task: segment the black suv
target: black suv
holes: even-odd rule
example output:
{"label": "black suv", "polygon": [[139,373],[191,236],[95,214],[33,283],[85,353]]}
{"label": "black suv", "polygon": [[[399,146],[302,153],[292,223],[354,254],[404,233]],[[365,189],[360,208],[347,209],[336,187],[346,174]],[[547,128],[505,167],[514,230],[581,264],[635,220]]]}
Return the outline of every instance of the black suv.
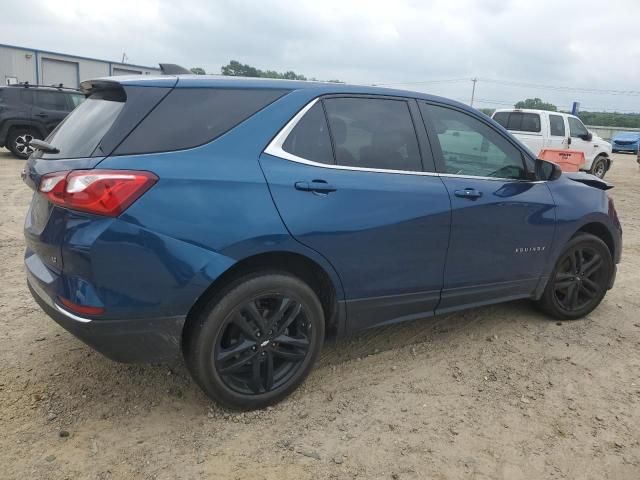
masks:
{"label": "black suv", "polygon": [[0,147],[6,147],[17,157],[26,159],[33,150],[29,143],[32,139],[43,139],[78,105],[84,100],[84,96],[78,91],[70,88],[37,86],[26,84],[18,84],[4,87],[0,87]]}

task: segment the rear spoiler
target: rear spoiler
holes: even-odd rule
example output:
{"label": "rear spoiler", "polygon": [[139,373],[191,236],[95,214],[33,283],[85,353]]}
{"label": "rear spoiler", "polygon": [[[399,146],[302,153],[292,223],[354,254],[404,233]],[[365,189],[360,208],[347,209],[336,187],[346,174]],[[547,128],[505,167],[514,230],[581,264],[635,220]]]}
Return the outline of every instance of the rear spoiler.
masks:
{"label": "rear spoiler", "polygon": [[608,190],[614,188],[614,185],[607,182],[593,175],[583,172],[563,172],[562,175],[567,177],[574,181],[582,183],[592,187],[597,188],[603,190]]}
{"label": "rear spoiler", "polygon": [[192,74],[191,71],[181,66],[176,64],[161,63],[159,64],[162,75],[173,75],[188,74]]}

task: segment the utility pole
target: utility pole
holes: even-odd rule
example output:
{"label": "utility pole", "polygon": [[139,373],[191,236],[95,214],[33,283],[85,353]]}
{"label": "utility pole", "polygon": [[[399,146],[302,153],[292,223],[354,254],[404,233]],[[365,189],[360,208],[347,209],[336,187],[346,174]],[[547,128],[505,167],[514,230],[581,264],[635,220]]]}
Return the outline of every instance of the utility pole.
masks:
{"label": "utility pole", "polygon": [[474,100],[475,94],[476,84],[478,80],[477,76],[471,79],[471,80],[473,84],[472,88],[472,92],[471,97],[470,106],[473,107]]}

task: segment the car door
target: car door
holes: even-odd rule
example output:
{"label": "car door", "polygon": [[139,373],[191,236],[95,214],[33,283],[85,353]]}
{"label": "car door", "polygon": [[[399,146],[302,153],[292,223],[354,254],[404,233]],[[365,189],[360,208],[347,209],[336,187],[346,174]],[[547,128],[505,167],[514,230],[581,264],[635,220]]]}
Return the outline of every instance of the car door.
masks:
{"label": "car door", "polygon": [[442,297],[437,313],[444,312],[464,307],[529,296],[537,286],[548,258],[555,227],[555,205],[546,183],[531,180],[523,153],[512,141],[479,116],[456,108],[432,103],[420,102],[420,108],[426,121],[437,167],[449,193],[452,206],[451,234],[447,256]]}
{"label": "car door", "polygon": [[567,133],[567,129],[565,125],[564,117],[561,115],[548,113],[549,131],[549,148],[554,149],[566,149],[570,148],[571,139]]}
{"label": "car door", "polygon": [[589,167],[595,157],[597,150],[593,141],[588,139],[589,132],[582,122],[578,118],[571,116],[567,117],[571,141],[570,149],[584,152],[586,166]]}
{"label": "car door", "polygon": [[53,90],[37,90],[34,92],[35,98],[32,110],[32,117],[37,121],[43,124],[49,133],[67,116],[71,109],[67,101],[65,93]]}
{"label": "car door", "polygon": [[[447,192],[441,180],[433,172],[433,162],[422,124],[416,132],[415,122],[421,118],[414,100],[398,98],[346,97],[337,96],[314,100],[295,116],[266,149],[260,160],[274,200],[287,228],[298,241],[320,253],[332,263],[343,283],[349,328],[353,330],[390,322],[432,315],[439,300],[450,224],[450,206]],[[430,172],[423,172],[423,163]]]}

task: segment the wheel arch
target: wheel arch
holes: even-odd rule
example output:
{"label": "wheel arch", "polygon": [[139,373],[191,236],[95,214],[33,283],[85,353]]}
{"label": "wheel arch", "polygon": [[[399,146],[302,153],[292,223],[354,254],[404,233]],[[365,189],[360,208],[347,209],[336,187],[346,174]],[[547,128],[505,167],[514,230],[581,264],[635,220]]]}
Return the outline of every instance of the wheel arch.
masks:
{"label": "wheel arch", "polygon": [[15,128],[30,128],[38,131],[41,136],[46,139],[47,134],[46,129],[42,125],[37,122],[31,120],[21,119],[18,120],[9,120],[5,122],[0,130],[0,139],[3,139],[6,145],[7,138],[11,130]]}
{"label": "wheel arch", "polygon": [[606,225],[602,223],[598,222],[590,222],[580,227],[575,233],[572,237],[573,238],[582,233],[586,233],[591,234],[601,239],[607,246],[611,254],[612,259],[616,259],[616,247],[615,242],[613,236]]}
{"label": "wheel arch", "polygon": [[341,287],[335,284],[330,274],[317,262],[302,254],[288,251],[275,251],[273,252],[259,253],[243,259],[234,264],[213,281],[199,297],[190,309],[186,317],[182,335],[182,345],[183,349],[188,346],[188,339],[192,328],[200,312],[204,309],[208,302],[233,282],[247,275],[261,272],[274,271],[288,273],[299,278],[308,284],[318,296],[323,308],[325,319],[325,331],[330,336],[335,335],[340,329],[341,317],[339,310],[339,300],[341,293]]}

